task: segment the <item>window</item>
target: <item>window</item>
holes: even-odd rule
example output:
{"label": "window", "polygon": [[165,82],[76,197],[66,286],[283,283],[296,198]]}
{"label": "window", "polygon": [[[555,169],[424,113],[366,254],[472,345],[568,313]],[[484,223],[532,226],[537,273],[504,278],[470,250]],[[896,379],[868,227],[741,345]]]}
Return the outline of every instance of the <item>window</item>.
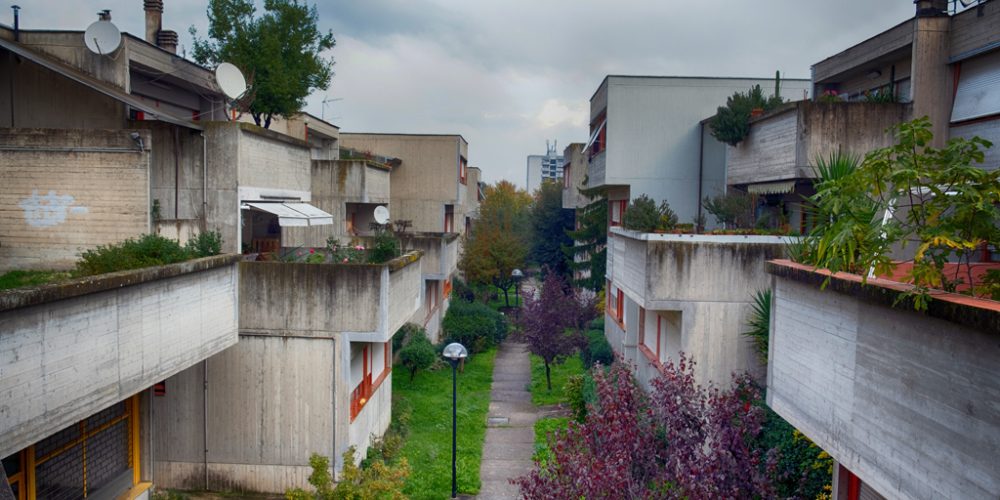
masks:
{"label": "window", "polygon": [[570,189],[570,175],[571,167],[567,164],[563,169],[563,189]]}
{"label": "window", "polygon": [[468,167],[467,165],[467,161],[464,157],[460,157],[459,168],[459,179],[461,184],[467,184],[467,171]]}
{"label": "window", "polygon": [[445,205],[444,233],[454,232],[454,205]]}
{"label": "window", "polygon": [[610,226],[622,226],[622,219],[627,206],[628,200],[611,200],[609,202]]}
{"label": "window", "polygon": [[608,280],[607,291],[607,301],[608,313],[619,325],[623,329],[625,328],[624,317],[624,296],[623,291],[615,286]]}
{"label": "window", "polygon": [[[367,403],[373,393],[372,366],[372,351],[366,343],[357,355],[352,356],[352,379],[360,379],[351,393],[350,408],[350,418],[352,422]],[[357,348],[352,343],[352,350]],[[357,371],[358,365],[360,365],[360,371]]]}
{"label": "window", "polygon": [[595,156],[606,149],[606,131],[607,127],[606,120],[606,112],[602,112],[591,124],[590,157]]}
{"label": "window", "polygon": [[140,482],[140,450],[138,417],[139,396],[136,395],[101,411],[50,436],[21,451],[2,460],[15,498],[82,498],[100,493],[101,496],[118,497]]}

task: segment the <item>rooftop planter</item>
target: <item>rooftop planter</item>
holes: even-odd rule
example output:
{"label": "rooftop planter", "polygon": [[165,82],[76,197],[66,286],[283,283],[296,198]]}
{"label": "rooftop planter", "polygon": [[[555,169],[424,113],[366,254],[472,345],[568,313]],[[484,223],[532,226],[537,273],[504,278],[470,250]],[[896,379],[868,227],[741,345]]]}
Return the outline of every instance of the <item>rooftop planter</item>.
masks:
{"label": "rooftop planter", "polygon": [[381,264],[351,263],[259,262],[240,262],[240,333],[278,336],[327,337],[344,333],[351,341],[384,342],[416,312],[414,297],[419,296],[421,283],[420,263],[422,252],[412,251]]}
{"label": "rooftop planter", "polygon": [[769,261],[767,268],[774,278],[769,351],[767,404],[867,484],[888,498],[987,498],[1000,491],[1000,478],[996,474],[996,450],[1000,449],[1000,411],[994,403],[1000,391],[1000,377],[995,360],[1000,359],[1000,303],[953,293],[934,292],[926,312],[916,311],[906,300],[910,285],[878,278],[863,281],[860,276],[844,273],[832,274],[786,260]]}
{"label": "rooftop planter", "polygon": [[72,279],[62,282],[0,292],[0,357],[4,361],[0,387],[5,410],[0,413],[0,456],[5,456],[202,361],[237,343],[237,255],[220,255],[183,262]]}

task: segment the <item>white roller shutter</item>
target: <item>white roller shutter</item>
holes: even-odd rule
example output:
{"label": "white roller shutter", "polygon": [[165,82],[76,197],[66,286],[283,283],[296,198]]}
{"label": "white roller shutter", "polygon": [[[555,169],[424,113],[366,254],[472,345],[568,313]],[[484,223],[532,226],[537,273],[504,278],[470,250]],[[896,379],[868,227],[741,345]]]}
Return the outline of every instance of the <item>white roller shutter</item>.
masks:
{"label": "white roller shutter", "polygon": [[961,63],[958,87],[955,96],[951,122],[958,122],[982,117],[1000,113],[1000,50],[965,61]]}

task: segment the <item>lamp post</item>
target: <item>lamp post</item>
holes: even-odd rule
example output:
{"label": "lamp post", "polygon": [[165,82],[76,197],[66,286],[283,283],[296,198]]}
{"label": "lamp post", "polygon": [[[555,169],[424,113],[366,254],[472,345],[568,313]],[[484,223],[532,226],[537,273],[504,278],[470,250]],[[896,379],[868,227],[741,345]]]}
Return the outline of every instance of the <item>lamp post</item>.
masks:
{"label": "lamp post", "polygon": [[452,447],[452,491],[451,498],[457,498],[457,471],[456,464],[457,442],[457,364],[468,356],[467,349],[459,343],[451,343],[445,347],[442,354],[448,360],[452,367],[453,371],[453,403],[452,422],[453,426]]}
{"label": "lamp post", "polygon": [[520,269],[516,268],[512,271],[511,276],[514,280],[516,285],[516,309],[515,313],[516,317],[516,321],[519,321],[520,299],[519,301],[520,293],[520,283],[524,276],[523,272]]}

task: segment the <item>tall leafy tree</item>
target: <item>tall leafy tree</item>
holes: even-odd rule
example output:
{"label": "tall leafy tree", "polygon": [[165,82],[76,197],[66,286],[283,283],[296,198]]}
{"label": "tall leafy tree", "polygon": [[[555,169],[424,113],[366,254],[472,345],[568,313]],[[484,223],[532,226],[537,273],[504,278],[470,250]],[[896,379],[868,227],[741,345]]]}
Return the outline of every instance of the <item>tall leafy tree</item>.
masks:
{"label": "tall leafy tree", "polygon": [[511,273],[515,269],[524,267],[529,247],[530,229],[530,207],[532,199],[528,193],[507,181],[500,181],[494,185],[488,186],[484,189],[484,199],[480,205],[480,216],[465,244],[459,265],[468,281],[473,284],[492,285],[503,291],[506,305],[510,305],[509,290],[514,283]]}
{"label": "tall leafy tree", "polygon": [[245,72],[252,83],[249,111],[258,125],[268,128],[274,116],[286,117],[298,112],[304,107],[306,97],[315,90],[326,90],[333,75],[333,58],[324,56],[323,52],[335,47],[335,40],[331,32],[322,33],[319,29],[317,8],[296,0],[264,0],[264,13],[257,18],[253,0],[210,0],[207,12],[209,23],[208,38],[200,38],[194,27],[189,30],[194,38],[193,57],[200,64],[215,65],[221,62],[230,62]]}
{"label": "tall leafy tree", "polygon": [[531,214],[532,221],[531,260],[542,268],[568,278],[570,270],[564,248],[571,246],[573,242],[566,232],[573,229],[574,215],[572,210],[562,208],[562,188],[560,184],[547,179],[536,192]]}
{"label": "tall leafy tree", "polygon": [[575,351],[583,343],[580,329],[594,314],[593,304],[581,299],[556,272],[548,271],[541,287],[540,293],[537,298],[530,294],[525,297],[523,314],[521,316],[521,336],[527,343],[530,352],[542,358],[544,363],[548,391],[552,389],[550,372],[552,364],[560,362]]}
{"label": "tall leafy tree", "polygon": [[568,246],[563,250],[569,259],[568,266],[574,271],[583,273],[583,277],[574,281],[575,285],[594,291],[602,290],[605,284],[608,207],[606,191],[603,187],[594,188],[580,189],[580,193],[584,195],[589,201],[587,205],[577,210],[578,229],[571,231],[567,231],[567,235],[575,242],[572,246]]}

